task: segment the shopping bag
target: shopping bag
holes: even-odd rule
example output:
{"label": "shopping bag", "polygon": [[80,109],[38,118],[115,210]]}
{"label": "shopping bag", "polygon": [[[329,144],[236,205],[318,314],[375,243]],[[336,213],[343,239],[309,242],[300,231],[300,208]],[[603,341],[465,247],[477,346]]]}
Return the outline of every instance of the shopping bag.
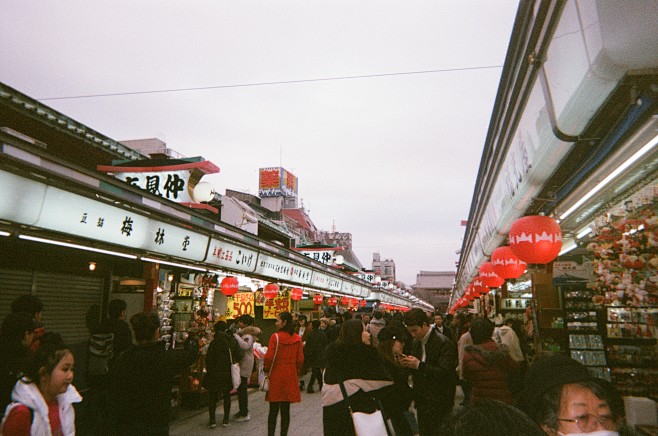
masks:
{"label": "shopping bag", "polygon": [[356,436],[380,436],[389,434],[381,409],[376,411],[372,413],[356,412],[352,412],[352,418],[355,430]]}
{"label": "shopping bag", "polygon": [[235,364],[231,364],[231,372],[232,384],[234,389],[237,389],[241,383],[240,368],[240,364],[238,363],[233,363]]}
{"label": "shopping bag", "polygon": [[269,390],[269,376],[266,375],[263,379],[260,386],[260,390],[266,392],[270,391]]}

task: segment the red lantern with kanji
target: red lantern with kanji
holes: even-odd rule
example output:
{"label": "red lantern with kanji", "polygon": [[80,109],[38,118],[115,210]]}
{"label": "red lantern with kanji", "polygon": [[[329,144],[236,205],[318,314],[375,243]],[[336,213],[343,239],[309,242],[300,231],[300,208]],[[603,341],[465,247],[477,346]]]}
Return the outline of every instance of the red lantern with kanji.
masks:
{"label": "red lantern with kanji", "polygon": [[459,307],[466,307],[469,305],[469,301],[465,298],[463,297],[459,299],[458,299],[457,303]]}
{"label": "red lantern with kanji", "polygon": [[300,288],[293,288],[290,293],[290,298],[293,300],[298,301],[302,299],[303,295],[303,290]]}
{"label": "red lantern with kanji", "polygon": [[365,299],[361,299],[359,302],[359,306],[361,307],[365,307],[367,305],[367,301]]}
{"label": "red lantern with kanji", "polygon": [[315,294],[313,298],[313,301],[315,305],[319,305],[322,304],[323,300],[323,296],[320,294]]}
{"label": "red lantern with kanji", "polygon": [[269,283],[264,287],[263,292],[263,296],[267,299],[271,299],[275,298],[278,294],[279,289],[278,285],[271,283]]}
{"label": "red lantern with kanji", "polygon": [[220,287],[222,294],[227,296],[231,296],[237,293],[239,287],[237,277],[229,276],[224,278],[221,282]]}
{"label": "red lantern with kanji", "polygon": [[559,225],[552,217],[534,215],[522,217],[513,223],[509,232],[509,236],[510,246],[513,252],[520,259],[531,264],[546,264],[552,262],[558,255],[562,246],[562,233]]}
{"label": "red lantern with kanji", "polygon": [[336,297],[330,297],[328,300],[329,307],[330,306],[336,306],[338,301]]}
{"label": "red lantern with kanji", "polygon": [[503,246],[494,250],[491,256],[491,261],[495,273],[499,276],[505,279],[514,279],[520,277],[524,272],[528,264],[517,257],[509,246]]}
{"label": "red lantern with kanji", "polygon": [[340,301],[342,303],[340,304],[344,306],[348,305],[350,300],[349,297],[343,296]]}
{"label": "red lantern with kanji", "polygon": [[350,301],[350,305],[354,307],[358,306],[358,299],[354,298],[351,298]]}
{"label": "red lantern with kanji", "polygon": [[501,287],[505,280],[501,277],[496,274],[494,270],[492,262],[486,262],[482,264],[479,270],[479,274],[484,280],[484,284],[490,288],[496,288]]}
{"label": "red lantern with kanji", "polygon": [[484,284],[484,280],[482,276],[478,276],[474,279],[473,283],[473,287],[474,291],[481,295],[488,293],[491,290]]}

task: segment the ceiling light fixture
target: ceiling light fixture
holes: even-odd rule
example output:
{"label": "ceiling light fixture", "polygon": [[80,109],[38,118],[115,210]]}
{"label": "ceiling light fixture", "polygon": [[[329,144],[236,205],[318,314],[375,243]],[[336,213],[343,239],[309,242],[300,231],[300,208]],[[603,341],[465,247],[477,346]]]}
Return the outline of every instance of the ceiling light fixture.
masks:
{"label": "ceiling light fixture", "polygon": [[137,259],[137,256],[113,251],[84,246],[76,244],[69,243],[58,241],[26,235],[19,235],[19,239],[29,240],[31,241],[45,243],[53,245],[61,246],[69,248],[73,248],[88,251],[116,256],[131,259]]}
{"label": "ceiling light fixture", "polygon": [[559,219],[563,220],[570,215],[592,197],[606,186],[620,174],[652,149],[658,144],[658,135],[657,135],[652,139],[606,177],[568,209],[560,215]]}
{"label": "ceiling light fixture", "polygon": [[157,263],[166,265],[179,267],[185,269],[197,270],[198,271],[207,272],[207,269],[183,264],[156,259],[145,257],[143,257],[139,258],[143,261],[154,263]]}

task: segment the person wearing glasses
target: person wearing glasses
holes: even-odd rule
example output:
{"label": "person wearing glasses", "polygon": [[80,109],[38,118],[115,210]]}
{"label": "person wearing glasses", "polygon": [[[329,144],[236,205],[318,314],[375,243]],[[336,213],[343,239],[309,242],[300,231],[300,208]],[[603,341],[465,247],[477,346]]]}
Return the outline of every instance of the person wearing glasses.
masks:
{"label": "person wearing glasses", "polygon": [[547,355],[538,358],[528,371],[525,382],[525,386],[519,397],[517,406],[539,425],[546,434],[553,436],[562,435],[615,436],[632,434],[623,423],[623,406],[618,394],[610,383],[591,376],[585,366],[565,355]]}

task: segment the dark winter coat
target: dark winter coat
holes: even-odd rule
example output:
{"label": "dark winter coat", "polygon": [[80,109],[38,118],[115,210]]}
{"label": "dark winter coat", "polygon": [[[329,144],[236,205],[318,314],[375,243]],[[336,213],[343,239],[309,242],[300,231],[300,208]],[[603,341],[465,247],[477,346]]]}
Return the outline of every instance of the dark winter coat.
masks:
{"label": "dark winter coat", "polygon": [[188,341],[184,350],[165,350],[163,342],[156,342],[143,345],[133,345],[120,356],[110,372],[110,403],[117,433],[123,436],[142,435],[168,435],[171,406],[171,393],[174,377],[196,361],[198,354],[198,347],[196,341]]}
{"label": "dark winter coat", "polygon": [[[456,387],[456,380],[457,352],[455,344],[446,337],[432,329],[431,333],[425,346],[426,360],[420,363],[418,369],[412,370],[413,382],[413,394],[416,408],[432,411],[440,419],[452,410],[453,406]],[[422,353],[422,342],[415,339],[412,346],[412,354],[421,361]]]}
{"label": "dark winter coat", "polygon": [[225,332],[218,332],[215,336],[212,342],[209,344],[205,360],[206,369],[206,373],[202,381],[202,386],[208,390],[213,391],[221,392],[223,387],[232,386],[231,371],[231,356],[237,356],[237,341]]}
{"label": "dark winter coat", "polygon": [[[266,375],[272,369],[270,376],[270,388],[266,395],[266,401],[273,402],[300,402],[301,398],[297,375],[298,371],[302,367],[304,360],[303,347],[301,338],[296,334],[292,334],[282,331],[278,331],[270,337],[267,352],[264,358],[264,365],[263,369]],[[277,349],[277,335],[278,337],[278,352]]]}
{"label": "dark winter coat", "polygon": [[393,396],[393,386],[391,374],[386,370],[383,359],[375,348],[364,344],[348,345],[335,343],[327,346],[326,357],[327,361],[322,392],[323,396],[323,427],[325,436],[343,436],[354,435],[354,430],[349,411],[341,393],[339,382],[344,381],[350,400],[352,410],[370,413],[374,411],[377,404],[376,399]]}
{"label": "dark winter coat", "polygon": [[327,344],[327,338],[325,332],[319,329],[313,329],[307,336],[306,343],[304,346],[304,360],[306,365],[311,368],[319,368],[324,367],[324,355]]}
{"label": "dark winter coat", "polygon": [[474,401],[481,399],[494,399],[509,404],[513,404],[513,397],[508,385],[508,376],[519,370],[519,363],[513,360],[505,346],[498,346],[492,339],[478,345],[466,345],[463,361],[463,371],[464,379],[472,383],[472,397]]}
{"label": "dark winter coat", "polygon": [[11,401],[11,394],[14,386],[20,377],[22,373],[26,368],[30,352],[29,348],[19,341],[13,341],[7,337],[0,337],[0,374],[0,410],[3,415],[6,407]]}

